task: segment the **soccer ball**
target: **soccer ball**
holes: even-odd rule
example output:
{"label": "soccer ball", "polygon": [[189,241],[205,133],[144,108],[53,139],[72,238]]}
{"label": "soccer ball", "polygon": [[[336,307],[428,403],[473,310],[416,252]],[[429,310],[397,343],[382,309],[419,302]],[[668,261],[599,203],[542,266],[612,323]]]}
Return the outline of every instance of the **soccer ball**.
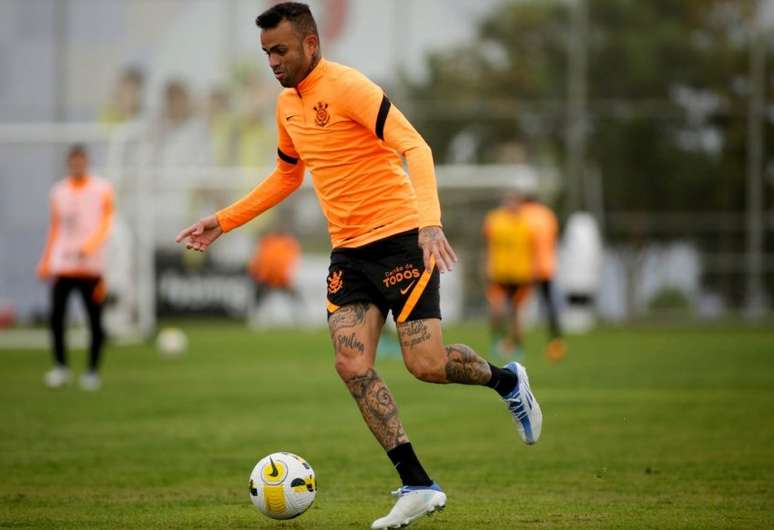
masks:
{"label": "soccer ball", "polygon": [[156,344],[157,348],[162,356],[167,357],[176,357],[181,355],[186,351],[188,344],[188,340],[186,335],[181,329],[173,327],[165,327],[157,334]]}
{"label": "soccer ball", "polygon": [[265,515],[274,519],[289,519],[299,516],[311,506],[318,490],[316,476],[311,466],[302,458],[294,454],[286,452],[278,452],[266,456],[257,463],[250,476],[249,487],[250,498],[254,505]]}

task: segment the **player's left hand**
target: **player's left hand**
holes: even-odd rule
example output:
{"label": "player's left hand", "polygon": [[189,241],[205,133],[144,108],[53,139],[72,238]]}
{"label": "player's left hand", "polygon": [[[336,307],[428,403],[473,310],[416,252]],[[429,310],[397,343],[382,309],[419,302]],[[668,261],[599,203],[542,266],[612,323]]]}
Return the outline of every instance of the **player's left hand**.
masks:
{"label": "player's left hand", "polygon": [[440,226],[430,226],[419,229],[418,245],[422,248],[425,270],[430,270],[431,266],[431,257],[434,258],[440,272],[448,272],[452,270],[453,264],[457,262],[457,257],[451,246],[447,240]]}

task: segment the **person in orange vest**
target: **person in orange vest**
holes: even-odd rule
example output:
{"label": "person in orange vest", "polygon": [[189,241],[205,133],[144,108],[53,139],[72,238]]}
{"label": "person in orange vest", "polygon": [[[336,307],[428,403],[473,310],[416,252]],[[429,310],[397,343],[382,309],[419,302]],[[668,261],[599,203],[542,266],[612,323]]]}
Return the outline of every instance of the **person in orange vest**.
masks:
{"label": "person in orange vest", "polygon": [[540,293],[548,320],[549,332],[549,342],[544,353],[551,361],[559,361],[566,355],[566,346],[563,340],[557,309],[553,296],[553,280],[556,270],[556,242],[558,234],[558,222],[554,212],[531,195],[526,195],[520,207],[520,211],[529,225],[533,242],[534,266],[533,275],[534,283]]}
{"label": "person in orange vest", "polygon": [[40,279],[51,280],[51,293],[52,305],[50,323],[53,342],[54,368],[45,374],[44,380],[47,386],[54,388],[63,386],[71,380],[71,374],[67,362],[64,329],[67,303],[70,293],[74,290],[80,293],[86,307],[91,334],[88,369],[79,380],[82,388],[86,390],[97,390],[101,384],[98,371],[104,340],[102,324],[102,307],[107,292],[103,278],[105,265],[105,248],[113,217],[113,189],[109,182],[90,173],[88,153],[82,145],[74,145],[69,151],[67,159],[69,176],[55,184],[50,195],[50,228],[44,252],[37,269]]}
{"label": "person in orange vest", "polygon": [[504,198],[501,206],[490,211],[485,217],[483,233],[487,246],[486,266],[487,290],[487,298],[490,309],[490,325],[492,340],[492,353],[503,357],[523,357],[522,333],[519,307],[527,297],[533,276],[533,250],[530,226],[521,211],[522,197],[518,192],[508,192]]}
{"label": "person in orange vest", "polygon": [[295,286],[295,277],[301,253],[301,248],[295,237],[288,233],[278,230],[267,232],[257,243],[254,253],[248,265],[248,273],[255,283],[255,302],[257,307],[272,290],[279,290],[289,295],[297,304],[301,304],[301,297]]}

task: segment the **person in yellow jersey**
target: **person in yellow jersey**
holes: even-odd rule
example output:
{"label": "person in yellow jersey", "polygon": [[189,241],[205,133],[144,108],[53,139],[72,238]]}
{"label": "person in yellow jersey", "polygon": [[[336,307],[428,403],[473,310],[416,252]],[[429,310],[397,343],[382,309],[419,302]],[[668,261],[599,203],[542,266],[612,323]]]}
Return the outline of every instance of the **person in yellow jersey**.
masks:
{"label": "person in yellow jersey", "polygon": [[500,207],[490,211],[485,218],[483,229],[483,235],[486,242],[486,261],[487,295],[490,311],[490,325],[493,354],[503,357],[523,357],[523,343],[519,308],[528,295],[533,275],[533,248],[530,227],[520,210],[523,198],[518,192],[510,191],[505,196]]}
{"label": "person in yellow jersey", "polygon": [[[322,58],[316,23],[308,6],[294,1],[276,4],[256,18],[261,31],[261,45],[275,78],[285,88],[278,96],[276,115],[278,146],[275,170],[250,193],[232,205],[182,230],[176,238],[190,249],[204,251],[224,233],[237,228],[283,200],[301,185],[306,168],[310,170],[314,188],[327,220],[333,248],[327,281],[328,324],[335,354],[335,368],[354,399],[367,426],[384,449],[403,483],[391,512],[373,522],[371,528],[397,528],[446,506],[446,494],[424,469],[401,422],[393,395],[374,368],[378,339],[390,311],[395,319],[405,366],[419,380],[439,384],[452,383],[492,387],[503,399],[525,444],[536,443],[541,433],[542,415],[523,366],[514,361],[501,368],[490,364],[464,344],[444,345],[440,320],[439,273],[450,270],[457,258],[443,232],[432,154],[426,142],[378,86],[357,70]],[[405,158],[408,174],[402,167]]]}
{"label": "person in yellow jersey", "polygon": [[526,194],[519,210],[529,225],[533,242],[534,258],[533,282],[540,294],[548,321],[549,341],[544,354],[552,361],[558,361],[564,358],[566,351],[566,346],[562,336],[558,312],[553,294],[553,280],[556,270],[556,242],[558,235],[558,222],[556,216],[552,210],[537,200],[534,196]]}

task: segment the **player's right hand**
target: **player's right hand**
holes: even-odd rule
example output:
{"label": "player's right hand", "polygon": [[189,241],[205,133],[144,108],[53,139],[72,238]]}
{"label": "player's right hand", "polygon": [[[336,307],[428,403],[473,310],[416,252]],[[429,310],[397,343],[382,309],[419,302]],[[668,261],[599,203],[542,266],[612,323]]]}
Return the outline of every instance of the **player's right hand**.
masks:
{"label": "player's right hand", "polygon": [[432,270],[432,264],[431,258],[433,258],[440,272],[444,273],[452,270],[453,264],[457,262],[457,256],[446,238],[440,226],[428,226],[419,229],[418,245],[422,250],[425,270]]}
{"label": "player's right hand", "polygon": [[185,240],[186,247],[193,250],[203,252],[224,232],[219,224],[215,215],[211,215],[203,218],[197,222],[181,231],[176,238],[176,242],[179,243]]}

